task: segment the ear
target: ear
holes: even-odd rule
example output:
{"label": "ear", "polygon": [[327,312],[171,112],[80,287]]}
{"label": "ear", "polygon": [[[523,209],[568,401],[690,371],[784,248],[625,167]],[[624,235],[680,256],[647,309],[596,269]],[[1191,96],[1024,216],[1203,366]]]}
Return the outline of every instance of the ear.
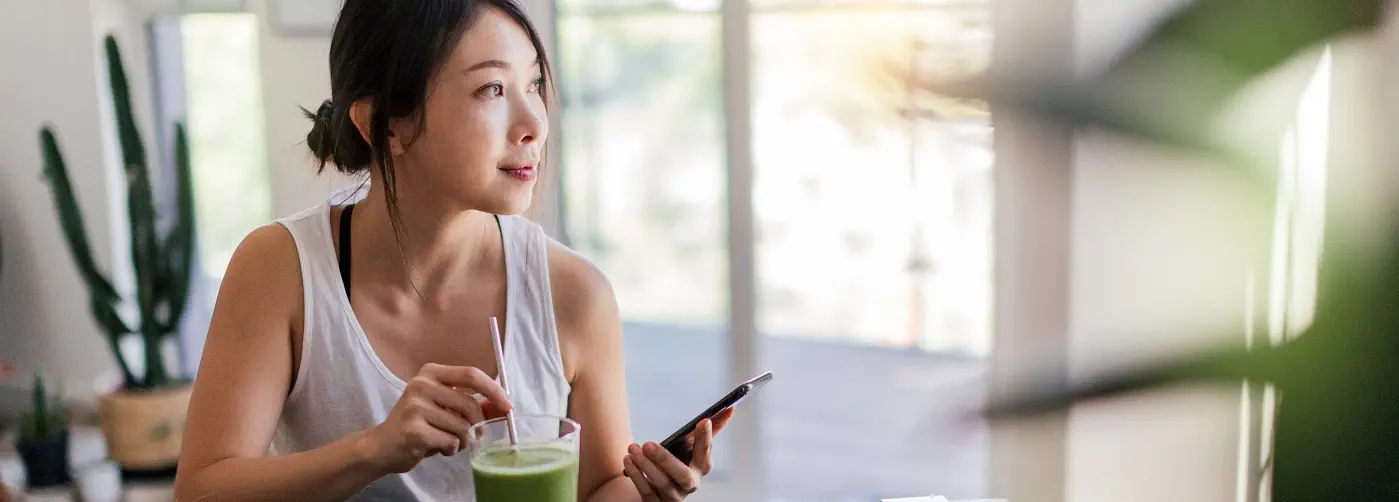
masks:
{"label": "ear", "polygon": [[[371,136],[371,126],[374,110],[374,104],[368,96],[353,103],[350,110],[350,117],[356,128],[365,142],[372,145]],[[388,140],[391,155],[395,156],[402,155],[404,150],[401,139],[402,135],[400,130],[402,126],[398,120],[391,118],[388,133]]]}
{"label": "ear", "polygon": [[366,144],[372,144],[371,137],[371,124],[373,113],[373,105],[370,98],[367,97],[356,100],[350,107],[350,119]]}

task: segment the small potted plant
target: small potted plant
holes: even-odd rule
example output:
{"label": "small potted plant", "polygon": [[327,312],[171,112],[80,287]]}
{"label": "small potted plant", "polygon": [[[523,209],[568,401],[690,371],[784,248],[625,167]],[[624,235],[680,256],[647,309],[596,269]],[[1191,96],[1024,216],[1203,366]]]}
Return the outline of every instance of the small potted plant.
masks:
{"label": "small potted plant", "polygon": [[16,447],[25,469],[29,487],[33,489],[66,486],[71,482],[69,470],[69,434],[67,410],[59,396],[49,392],[40,376],[36,374],[33,387],[31,408],[21,416],[21,430],[16,442]]}

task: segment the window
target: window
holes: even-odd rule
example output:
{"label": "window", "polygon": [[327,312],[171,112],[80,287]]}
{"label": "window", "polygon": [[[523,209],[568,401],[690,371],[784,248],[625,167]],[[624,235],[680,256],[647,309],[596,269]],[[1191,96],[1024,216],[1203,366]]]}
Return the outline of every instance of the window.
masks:
{"label": "window", "polygon": [[726,306],[724,184],[718,17],[714,11],[644,8],[628,9],[564,1],[559,15],[559,68],[563,106],[562,157],[567,220],[572,246],[594,259],[610,276],[627,320],[713,328],[723,323]]}
{"label": "window", "polygon": [[[561,102],[561,168],[565,218],[571,246],[591,259],[606,272],[616,292],[625,322],[628,387],[634,437],[660,440],[728,390],[724,328],[728,303],[724,154],[719,19],[712,5],[632,6],[605,1],[560,1],[557,21],[560,52],[556,55]],[[731,455],[727,437],[720,435],[719,455]]]}
{"label": "window", "polygon": [[262,83],[257,44],[258,27],[255,15],[240,13],[185,14],[180,20],[189,135],[197,206],[202,270],[207,277],[221,278],[236,246],[252,230],[272,219],[261,91]]}
{"label": "window", "polygon": [[209,319],[221,279],[236,246],[253,229],[271,219],[271,190],[267,161],[258,42],[259,27],[255,13],[228,12],[154,16],[148,26],[157,115],[161,133],[163,164],[173,172],[173,160],[170,156],[173,132],[169,125],[184,121],[189,142],[196,215],[198,251],[189,307],[180,331],[182,365],[187,374],[193,374],[199,362]]}
{"label": "window", "polygon": [[[915,93],[912,82],[921,77],[982,72],[991,60],[990,0],[825,1],[751,0],[747,47],[725,46],[720,0],[557,0],[564,212],[571,245],[604,268],[617,292],[626,327],[627,369],[634,433],[639,440],[663,437],[731,386],[734,367],[747,360],[776,373],[781,391],[761,396],[761,440],[718,445],[722,466],[761,456],[754,475],[767,485],[733,499],[864,500],[938,492],[975,498],[986,489],[984,436],[927,430],[915,421],[940,405],[938,387],[980,378],[990,343],[992,163],[990,119],[986,106]],[[726,178],[752,173],[755,239],[732,244],[753,250],[755,261],[756,341],[730,323],[730,241],[727,219],[732,206]],[[732,139],[723,70],[725,53],[746,59],[749,74],[752,166],[726,165]],[[862,408],[831,406],[857,395],[865,400]],[[957,396],[973,407],[981,396]]]}
{"label": "window", "polygon": [[990,16],[988,2],[829,5],[771,0],[756,2],[753,23],[755,206],[758,221],[759,327],[765,334],[982,355],[989,349],[991,201],[991,153],[989,115],[984,105],[933,99],[912,91],[916,79],[948,74],[967,75],[985,70],[990,58]]}

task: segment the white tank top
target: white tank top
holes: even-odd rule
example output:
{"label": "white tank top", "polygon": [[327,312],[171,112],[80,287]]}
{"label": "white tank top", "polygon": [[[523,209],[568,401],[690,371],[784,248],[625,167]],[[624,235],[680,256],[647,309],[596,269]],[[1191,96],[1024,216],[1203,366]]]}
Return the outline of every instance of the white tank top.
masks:
{"label": "white tank top", "polygon": [[[404,390],[405,382],[391,372],[376,355],[350,306],[339,270],[329,220],[331,201],[277,221],[291,232],[298,252],[304,291],[305,319],[299,368],[271,443],[271,454],[287,454],[313,449],[382,423]],[[507,274],[506,313],[502,327],[504,331],[504,355],[512,403],[517,412],[566,416],[570,388],[564,374],[556,329],[547,262],[546,239],[541,227],[520,216],[501,216],[500,220]],[[407,473],[384,476],[351,499],[357,501],[474,501],[471,473],[465,453],[450,457],[432,456]]]}

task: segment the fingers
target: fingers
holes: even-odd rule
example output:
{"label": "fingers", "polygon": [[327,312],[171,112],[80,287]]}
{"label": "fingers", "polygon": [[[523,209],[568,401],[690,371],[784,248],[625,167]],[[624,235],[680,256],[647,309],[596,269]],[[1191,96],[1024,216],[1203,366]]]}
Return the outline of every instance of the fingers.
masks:
{"label": "fingers", "polygon": [[488,420],[500,418],[503,418],[507,415],[483,396],[479,395],[474,395],[470,398],[477,403],[481,407],[482,413],[485,419]]}
{"label": "fingers", "polygon": [[419,375],[427,377],[447,386],[468,388],[482,394],[500,409],[505,412],[511,411],[512,407],[501,386],[483,371],[476,367],[450,366],[428,363],[420,370]]}
{"label": "fingers", "polygon": [[712,466],[711,455],[712,447],[713,429],[714,425],[711,421],[706,419],[700,422],[694,431],[693,456],[689,467],[696,469],[702,474],[707,475],[711,470]]}
{"label": "fingers", "polygon": [[459,391],[446,386],[424,376],[416,376],[408,383],[409,391],[419,393],[438,405],[454,412],[465,418],[471,423],[478,423],[485,420],[480,403],[474,398],[463,394]]}
{"label": "fingers", "polygon": [[464,448],[468,441],[468,433],[471,423],[465,418],[455,413],[449,411],[423,399],[410,404],[409,416],[419,418],[428,425],[449,435],[453,438],[451,448],[443,449],[444,455],[452,455]]}
{"label": "fingers", "polygon": [[[649,443],[643,448],[645,453],[653,463],[663,470],[666,475],[681,493],[686,494],[694,493],[698,488],[699,480],[694,470],[665,449],[654,443]],[[697,443],[696,447],[701,446]]]}
{"label": "fingers", "polygon": [[480,405],[475,399],[424,376],[416,376],[408,383],[406,394],[426,403],[411,403],[425,409],[420,410],[414,409],[416,415],[421,415],[430,425],[450,433],[458,439],[457,447],[444,451],[444,455],[451,455],[465,448],[469,441],[468,429],[471,425],[485,420]]}
{"label": "fingers", "polygon": [[[409,444],[422,445],[410,452],[414,457],[423,458],[433,455],[440,454],[446,456],[452,456],[460,450],[462,444],[457,436],[446,431],[440,427],[432,424],[425,418],[413,421],[409,424],[405,432],[411,438]],[[449,415],[441,410],[436,411]]]}
{"label": "fingers", "polygon": [[632,460],[630,454],[624,458],[624,471],[627,477],[632,481],[639,493],[645,501],[660,501],[658,493],[650,486],[650,483],[637,465]]}
{"label": "fingers", "polygon": [[649,451],[653,449],[660,452],[660,455],[671,456],[655,443],[648,443],[646,449],[633,444],[631,459],[640,469],[648,480],[651,487],[659,496],[660,501],[677,502],[683,499],[686,494],[667,472],[653,458],[658,455]]}
{"label": "fingers", "polygon": [[716,434],[725,427],[733,416],[736,408],[730,407],[715,415],[712,420],[713,424],[713,433]]}

